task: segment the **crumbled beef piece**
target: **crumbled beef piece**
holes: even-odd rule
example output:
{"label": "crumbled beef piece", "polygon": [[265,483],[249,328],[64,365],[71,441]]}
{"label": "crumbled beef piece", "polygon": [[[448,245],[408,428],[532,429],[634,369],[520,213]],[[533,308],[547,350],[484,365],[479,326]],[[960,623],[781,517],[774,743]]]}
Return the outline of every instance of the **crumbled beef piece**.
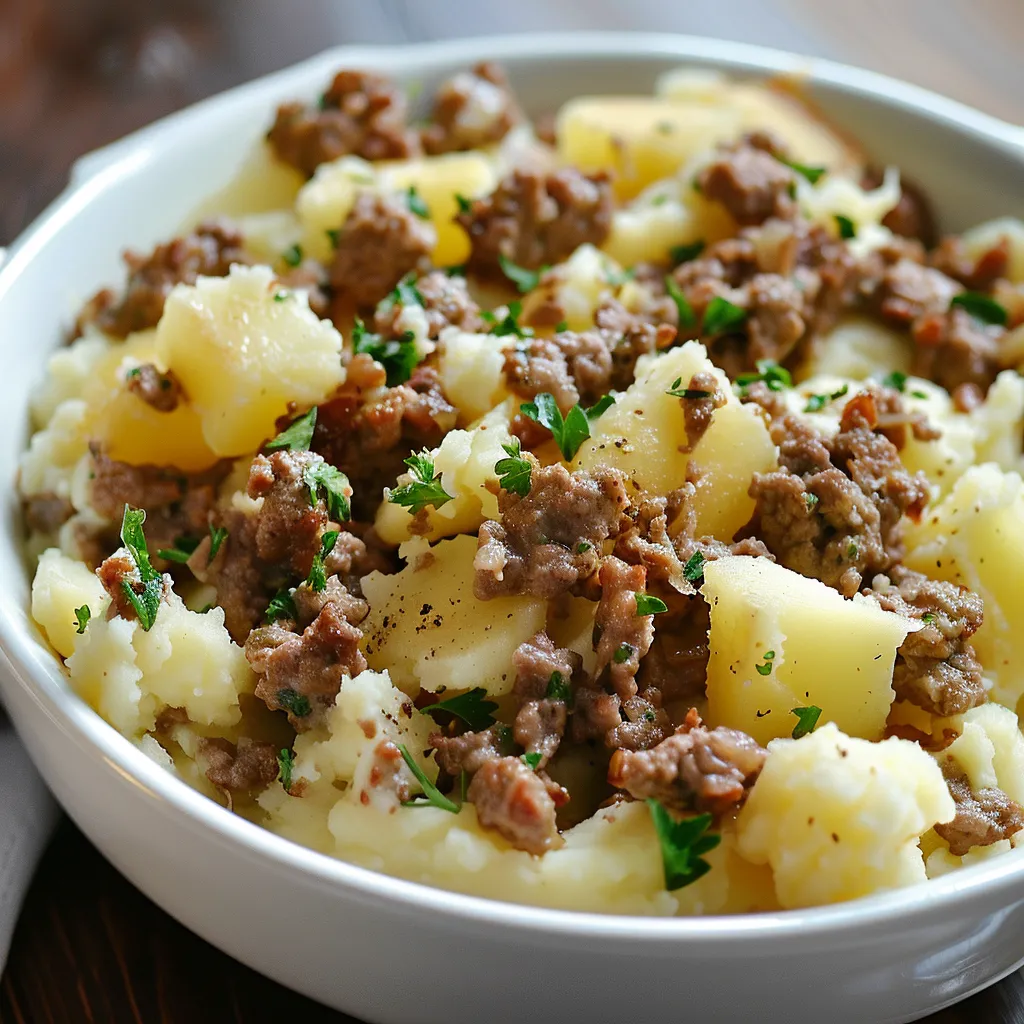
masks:
{"label": "crumbled beef piece", "polygon": [[771,217],[788,218],[796,212],[794,171],[779,159],[777,148],[760,136],[747,136],[736,145],[726,148],[697,175],[697,185],[706,199],[722,203],[740,225],[758,225]]}
{"label": "crumbled beef piece", "polygon": [[933,714],[945,717],[960,714],[984,701],[985,693],[981,666],[969,641],[982,624],[984,611],[982,598],[972,591],[951,583],[933,580],[902,566],[895,566],[889,573],[888,582],[884,577],[876,580],[874,589],[865,591],[883,608],[924,624],[919,630],[909,633],[897,654],[892,684],[898,698],[919,706]]}
{"label": "crumbled beef piece", "polygon": [[531,491],[524,497],[502,490],[497,497],[502,522],[486,521],[480,528],[476,558],[474,592],[479,600],[518,593],[550,598],[565,592],[597,570],[600,543],[617,532],[623,512],[629,505],[622,474],[604,467],[592,473],[582,470],[571,473],[559,464],[533,469]]}
{"label": "crumbled beef piece", "polygon": [[962,383],[974,384],[984,392],[990,387],[999,370],[999,342],[1005,333],[1005,327],[983,323],[973,317],[964,308],[952,307],[943,312],[929,313],[918,318],[912,325],[911,332],[915,345],[914,359],[912,368],[915,375],[931,379],[952,393]]}
{"label": "crumbled beef piece", "polygon": [[726,404],[727,398],[719,387],[717,378],[711,372],[701,371],[692,376],[683,388],[691,394],[680,399],[683,413],[686,442],[684,451],[691,452],[701,439],[711,423],[715,410]]}
{"label": "crumbled beef piece", "polygon": [[507,728],[500,725],[493,725],[487,729],[476,732],[468,732],[452,736],[437,732],[431,734],[428,741],[430,747],[436,751],[436,760],[441,769],[454,778],[464,771],[470,775],[478,771],[486,762],[504,757],[505,753]]}
{"label": "crumbled beef piece", "polygon": [[884,386],[879,387],[871,386],[869,389],[875,402],[877,417],[876,431],[890,440],[899,451],[906,446],[908,429],[916,441],[930,441],[941,437],[941,431],[930,423],[923,412],[912,412],[907,408],[900,392],[893,388]]}
{"label": "crumbled beef piece", "polygon": [[968,290],[978,292],[989,292],[998,279],[1007,277],[1010,258],[1010,244],[1008,236],[1002,235],[995,244],[974,258],[967,254],[962,239],[957,236],[946,236],[929,258],[932,266],[949,277],[959,282]]}
{"label": "crumbled beef piece", "polygon": [[480,62],[470,71],[461,72],[442,84],[435,97],[429,125],[420,132],[424,148],[430,154],[477,149],[501,140],[522,117],[503,69],[492,62]]}
{"label": "crumbled beef piece", "polygon": [[127,378],[127,389],[156,410],[160,412],[171,412],[176,409],[183,396],[181,384],[172,371],[162,372],[153,364],[147,363],[129,371]]}
{"label": "crumbled beef piece", "polygon": [[649,583],[665,584],[680,593],[689,595],[694,593],[694,588],[684,575],[684,564],[680,559],[668,531],[669,522],[678,518],[679,509],[671,505],[668,498],[645,496],[639,505],[632,509],[633,523],[629,528],[620,532],[616,539],[613,554],[629,564],[644,566]]}
{"label": "crumbled beef piece", "polygon": [[237,746],[226,739],[201,737],[198,742],[197,759],[201,765],[205,765],[205,774],[211,783],[219,789],[233,793],[239,792],[254,793],[265,788],[277,779],[279,770],[276,748],[270,743],[253,741],[246,738],[240,739]]}
{"label": "crumbled beef piece", "polygon": [[654,354],[669,348],[676,339],[677,333],[672,324],[648,321],[629,311],[616,299],[606,299],[597,308],[594,315],[595,324],[611,355],[612,365],[607,378],[591,369],[577,353],[567,351],[576,381],[585,403],[589,405],[611,390],[622,391],[634,382],[636,363],[641,356]]}
{"label": "crumbled beef piece", "polygon": [[964,382],[956,386],[951,393],[954,407],[959,413],[971,413],[984,403],[985,395],[981,388],[974,382]]}
{"label": "crumbled beef piece", "polygon": [[368,160],[402,159],[419,153],[418,136],[406,127],[406,103],[404,93],[386,78],[369,72],[344,70],[338,73],[315,107],[292,101],[279,106],[274,123],[266,137],[279,158],[311,177],[318,165],[352,153]]}
{"label": "crumbled beef piece", "polygon": [[763,767],[767,754],[750,736],[740,731],[723,727],[707,730],[694,710],[690,711],[686,720],[675,733],[651,750],[639,751],[618,750],[612,756],[607,780],[614,786],[625,790],[637,799],[655,798],[669,810],[679,813],[696,810],[722,816],[742,803]]}
{"label": "crumbled beef piece", "polygon": [[[885,215],[881,221],[882,225],[898,236],[918,240],[927,246],[932,246],[935,238],[935,219],[929,200],[923,191],[901,175],[900,184],[900,197],[896,206]],[[862,176],[861,187],[870,190],[876,189],[883,183],[884,177],[882,171],[872,167]]]}
{"label": "crumbled beef piece", "polygon": [[517,713],[514,724],[514,735],[516,742],[522,746],[528,754],[540,754],[540,759],[536,767],[543,768],[555,754],[566,728],[568,713],[566,703],[559,699],[528,700],[522,705]]}
{"label": "crumbled beef piece", "polygon": [[500,275],[500,256],[522,267],[535,268],[560,262],[585,243],[600,245],[610,232],[612,208],[611,186],[606,174],[585,175],[571,168],[563,168],[548,174],[524,169],[512,171],[489,196],[474,200],[470,210],[455,218],[468,231],[472,248],[467,266],[474,273]]}
{"label": "crumbled beef piece", "polygon": [[949,844],[950,854],[962,857],[974,848],[988,846],[1009,838],[1024,828],[1024,809],[1001,789],[995,787],[983,788],[976,793],[972,791],[968,780],[948,759],[943,765],[943,770],[950,793],[955,802],[956,816],[951,822],[935,824],[935,832]]}
{"label": "crumbled beef piece", "polygon": [[626,717],[626,721],[619,723],[605,737],[606,745],[614,749],[624,749],[632,751],[646,750],[657,746],[673,733],[672,722],[661,704],[661,693],[655,689],[650,689],[625,701],[621,708]]}
{"label": "crumbled beef piece", "polygon": [[654,636],[653,615],[637,615],[636,594],[645,592],[647,571],[641,566],[631,566],[612,555],[602,559],[599,575],[601,594],[595,618],[597,673],[601,673],[607,666],[612,690],[625,702],[637,692],[635,678],[641,659],[650,648]]}
{"label": "crumbled beef piece", "polygon": [[[477,332],[483,330],[484,322],[480,315],[480,307],[469,295],[466,279],[460,276],[454,276],[440,270],[433,270],[418,279],[414,285],[422,300],[428,326],[428,337],[436,341],[444,329],[453,326],[468,332]],[[374,330],[386,336],[398,338],[404,331],[396,324],[405,308],[399,299],[389,303],[380,304],[375,313]]]}
{"label": "crumbled beef piece", "polygon": [[[284,289],[306,291],[309,308],[321,319],[328,318],[330,311],[329,290],[326,267],[317,260],[306,258],[298,266],[285,268],[277,277],[279,283]],[[343,328],[348,331],[347,323]]]}
{"label": "crumbled beef piece", "polygon": [[[528,338],[505,351],[503,370],[508,388],[521,399],[532,399],[543,392],[551,394],[559,408],[564,414],[581,399],[564,351],[556,339]],[[605,357],[610,367],[610,354],[599,338],[596,353],[598,357]],[[549,431],[537,431],[538,439],[549,436]]]}
{"label": "crumbled beef piece", "polygon": [[905,255],[906,249],[898,248],[876,250],[867,257],[860,284],[860,292],[869,310],[888,322],[898,326],[908,325],[922,315],[946,312],[952,297],[961,290],[959,284],[938,270],[926,266],[913,257],[918,254]]}
{"label": "crumbled beef piece", "polygon": [[686,700],[695,701],[704,697],[710,652],[709,643],[710,616],[708,604],[699,596],[683,599],[681,608],[670,607],[669,612],[658,617],[654,640],[650,650],[641,663],[637,679],[641,694],[653,689],[661,693],[664,699],[670,701]]}
{"label": "crumbled beef piece", "polygon": [[[298,617],[298,625],[304,628],[314,621],[327,604],[333,603],[344,617],[352,622],[359,622],[366,616],[366,602],[359,596],[350,592],[342,580],[336,575],[331,575],[327,580],[324,589],[318,592],[311,588],[308,581],[304,581],[291,593]],[[344,538],[352,535],[342,533],[339,537],[339,543]]]}
{"label": "crumbled beef piece", "polygon": [[474,804],[481,826],[496,831],[516,848],[538,855],[563,844],[556,823],[556,804],[544,780],[517,757],[505,757],[484,763],[474,775],[467,792],[467,799]]}
{"label": "crumbled beef piece", "polygon": [[68,499],[50,491],[24,496],[23,503],[25,521],[30,532],[55,533],[74,513],[74,507]]}
{"label": "crumbled beef piece", "polygon": [[[112,601],[107,611],[107,618],[119,617],[130,620],[137,620],[137,614],[134,606],[126,594],[125,589],[126,584],[137,594],[141,594],[144,589],[138,569],[134,561],[128,553],[120,550],[104,560],[95,573]],[[162,581],[161,601],[166,601],[169,593],[168,581],[165,576]]]}
{"label": "crumbled beef piece", "polygon": [[[245,654],[252,668],[260,677],[254,692],[272,710],[285,709],[293,727],[300,732],[306,731],[318,721],[326,708],[332,705],[339,690],[343,676],[354,677],[368,666],[359,646],[363,633],[347,616],[339,603],[328,601],[313,622],[300,635],[275,624],[254,629],[245,642]],[[364,602],[359,602],[360,622],[367,609]]]}
{"label": "crumbled beef piece", "polygon": [[125,291],[119,302],[110,291],[101,292],[89,302],[78,318],[75,335],[79,335],[86,324],[92,322],[102,331],[119,338],[156,326],[162,315],[167,296],[176,284],[194,284],[199,276],[226,276],[234,263],[245,264],[251,262],[244,250],[242,235],[231,226],[218,222],[205,222],[190,233],[157,246],[147,257],[130,251],[124,253],[123,259],[128,269],[128,278]]}
{"label": "crumbled beef piece", "polygon": [[620,711],[621,702],[616,695],[594,687],[580,687],[575,693],[572,720],[572,737],[574,742],[581,743],[591,739],[598,739],[603,741],[608,734],[622,723]]}
{"label": "crumbled beef piece", "polygon": [[374,802],[387,808],[392,811],[410,798],[410,777],[401,751],[395,743],[387,739],[381,739],[375,746],[371,754],[372,759],[365,776],[366,786],[359,794],[360,801],[364,806]]}
{"label": "crumbled beef piece", "polygon": [[780,448],[780,470],[766,474],[756,474],[749,492],[756,502],[755,517],[746,533],[760,538],[781,564],[808,577],[819,579],[849,597],[858,590],[864,576],[884,571],[902,558],[902,515],[919,516],[929,495],[922,475],[911,475],[903,466],[895,445],[873,429],[878,425],[877,406],[870,391],[853,396],[844,409],[840,432],[833,439],[824,439],[798,417],[786,415],[772,422],[771,435]]}
{"label": "crumbled beef piece", "polygon": [[329,269],[329,281],[335,297],[343,297],[359,307],[371,307],[384,299],[407,273],[424,268],[436,241],[436,232],[430,221],[413,213],[404,199],[363,191],[357,198],[338,235],[333,261]]}
{"label": "crumbled beef piece", "polygon": [[347,475],[353,488],[352,506],[354,517],[365,521],[373,519],[382,497],[383,487],[394,484],[399,474],[405,471],[403,461],[413,451],[436,448],[456,422],[457,411],[446,399],[437,370],[422,364],[416,367],[409,381],[392,388],[384,388],[384,375],[368,355],[357,355],[350,361],[346,383],[336,397],[319,407],[312,448]]}
{"label": "crumbled beef piece", "polygon": [[572,650],[556,647],[546,632],[542,631],[519,645],[513,655],[512,661],[516,674],[513,692],[520,702],[540,700],[546,697],[548,689],[557,673],[561,681],[567,686],[580,677],[582,657]]}

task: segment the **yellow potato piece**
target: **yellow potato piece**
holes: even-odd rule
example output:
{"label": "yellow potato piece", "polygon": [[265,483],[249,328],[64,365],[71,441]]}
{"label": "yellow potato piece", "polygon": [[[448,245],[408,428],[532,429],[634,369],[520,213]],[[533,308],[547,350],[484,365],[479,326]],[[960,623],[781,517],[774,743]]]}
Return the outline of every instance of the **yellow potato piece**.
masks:
{"label": "yellow potato piece", "polygon": [[305,180],[304,175],[295,168],[277,159],[269,144],[262,140],[249,153],[229,183],[201,203],[189,218],[189,223],[196,223],[208,217],[236,217],[290,208]]}
{"label": "yellow potato piece", "polygon": [[[691,461],[699,470],[694,502],[697,518],[697,533],[731,541],[736,531],[749,522],[755,503],[747,494],[754,472],[767,472],[778,466],[774,446],[762,419],[736,398],[725,376],[708,361],[705,348],[697,342],[688,343],[639,364],[637,380],[592,427],[593,436],[582,446],[575,461],[587,470],[602,465],[620,468],[642,489],[663,495],[684,484]],[[681,400],[667,394],[678,378],[684,388],[696,372],[713,372],[728,402],[714,412],[710,425],[690,455],[679,450],[687,441]]]}
{"label": "yellow potato piece", "polygon": [[833,721],[847,734],[873,740],[881,736],[894,695],[891,684],[896,651],[912,627],[910,620],[880,609],[872,600],[857,595],[850,602],[819,581],[806,578],[767,559],[739,556],[706,563],[702,592],[711,609],[710,648],[707,683],[709,722],[744,730],[761,743],[790,735],[797,721],[792,708],[815,706],[822,708],[821,722]]}

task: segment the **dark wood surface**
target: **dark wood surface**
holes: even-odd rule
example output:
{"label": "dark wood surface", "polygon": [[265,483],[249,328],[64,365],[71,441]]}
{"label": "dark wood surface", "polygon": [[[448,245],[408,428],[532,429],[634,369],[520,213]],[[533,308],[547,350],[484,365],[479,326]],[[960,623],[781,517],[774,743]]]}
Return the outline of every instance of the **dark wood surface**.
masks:
{"label": "dark wood surface", "polygon": [[[287,4],[252,3],[273,26],[256,33],[238,12],[249,4],[219,0],[0,0],[0,244],[10,241],[62,187],[73,157],[205,95],[343,40],[400,41],[411,36],[444,34],[419,23],[424,7],[391,0],[333,0],[334,23],[346,27],[325,38],[316,25],[332,0],[289,0]],[[42,862],[22,913],[0,989],[0,1022],[16,1024],[96,1022],[100,1024],[192,1024],[271,1021],[316,1024],[348,1020],[270,982],[206,944],[167,916],[118,875],[72,825],[63,823]],[[1024,1024],[1024,985],[1019,974],[932,1021]],[[506,28],[504,19],[481,20],[488,4],[459,5],[478,18],[452,23],[451,32]],[[973,75],[971,85],[982,90],[963,98],[982,103],[985,81]],[[702,30],[702,25],[658,23],[636,26]],[[1006,93],[993,93],[992,109],[1007,116],[1012,111],[999,105]],[[622,18],[622,5],[600,5],[613,18]],[[792,14],[797,0],[777,0],[776,6]],[[820,5],[806,3],[807,18],[820,17]],[[551,27],[571,27],[573,20],[558,17]],[[1005,10],[1019,13],[1019,0],[1010,0]],[[942,70],[954,82],[956,66]],[[893,6],[906,14],[910,4]],[[789,45],[804,49],[798,37]]]}

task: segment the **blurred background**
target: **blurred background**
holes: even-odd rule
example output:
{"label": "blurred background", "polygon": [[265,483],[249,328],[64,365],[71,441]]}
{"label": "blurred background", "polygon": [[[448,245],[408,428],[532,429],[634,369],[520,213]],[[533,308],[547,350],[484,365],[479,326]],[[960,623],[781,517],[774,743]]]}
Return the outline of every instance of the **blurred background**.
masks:
{"label": "blurred background", "polygon": [[73,159],[158,117],[225,88],[341,43],[393,43],[489,33],[584,29],[675,31],[758,43],[857,64],[916,82],[1018,124],[1024,121],[1024,0],[765,0],[520,0],[515,4],[495,0],[0,0],[0,245],[10,242],[63,186]]}

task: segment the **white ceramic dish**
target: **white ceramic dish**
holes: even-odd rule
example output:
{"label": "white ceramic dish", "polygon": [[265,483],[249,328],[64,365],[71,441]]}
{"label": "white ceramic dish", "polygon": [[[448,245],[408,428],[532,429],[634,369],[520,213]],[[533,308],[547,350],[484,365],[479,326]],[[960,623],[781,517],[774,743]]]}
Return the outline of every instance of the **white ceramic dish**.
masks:
{"label": "white ceramic dish", "polygon": [[[667,1020],[904,1022],[957,1000],[1006,974],[1024,960],[1024,849],[913,889],[833,907],[746,917],[657,920],[557,912],[484,901],[403,882],[313,853],[239,819],[164,773],[70,693],[60,666],[28,617],[28,578],[20,553],[19,511],[13,487],[7,487],[0,540],[0,643],[9,664],[0,667],[0,689],[15,723],[53,791],[79,825],[125,875],[184,924],[247,964],[297,990],[369,1021],[401,1024]],[[648,91],[657,73],[682,63],[746,75],[790,71],[806,76],[809,93],[826,114],[860,138],[878,159],[900,165],[929,191],[950,230],[999,214],[1023,214],[1024,131],[911,86],[854,69],[740,45],[681,37],[577,34],[512,37],[389,49],[340,49],[192,108],[79,161],[68,189],[16,244],[0,274],[0,478],[11,482],[26,439],[28,398],[77,303],[102,283],[119,280],[119,250],[167,238],[201,198],[223,184],[282,98],[314,95],[338,65],[366,66],[426,83],[482,58],[503,60],[528,110],[542,111],[577,93]]]}

